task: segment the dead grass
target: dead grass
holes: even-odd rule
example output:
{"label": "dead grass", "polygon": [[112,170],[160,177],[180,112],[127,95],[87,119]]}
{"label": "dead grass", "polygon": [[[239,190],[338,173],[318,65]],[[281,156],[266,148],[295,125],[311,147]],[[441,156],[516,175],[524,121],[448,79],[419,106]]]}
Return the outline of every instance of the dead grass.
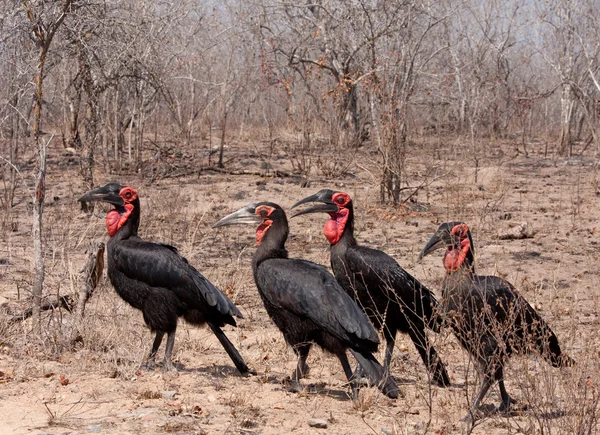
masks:
{"label": "dead grass", "polygon": [[[176,376],[137,370],[152,343],[152,335],[144,326],[141,314],[119,299],[105,277],[87,307],[82,323],[63,311],[44,314],[44,338],[30,337],[28,322],[9,327],[5,310],[25,306],[31,279],[28,209],[26,200],[1,219],[17,229],[0,233],[0,258],[8,258],[9,265],[0,265],[0,295],[8,305],[0,309],[0,371],[12,375],[0,381],[0,433],[28,433],[31,428],[51,428],[57,433],[89,431],[91,427],[121,433],[308,433],[307,419],[315,417],[329,420],[328,433],[450,434],[455,433],[565,433],[592,434],[598,432],[600,361],[600,318],[597,223],[600,218],[596,202],[597,172],[584,164],[577,166],[536,158],[511,160],[507,154],[480,158],[476,183],[474,161],[465,157],[458,143],[430,144],[408,155],[406,180],[412,186],[426,182],[413,201],[398,209],[379,205],[379,187],[372,175],[378,170],[371,155],[359,154],[354,178],[337,174],[335,180],[327,179],[319,169],[311,171],[311,187],[303,188],[292,179],[259,179],[255,177],[208,174],[147,185],[134,175],[120,179],[136,186],[142,198],[141,236],[177,246],[184,256],[236,302],[245,316],[237,328],[226,328],[227,334],[259,376],[248,378],[240,377],[209,330],[180,323],[173,358],[182,368]],[[302,394],[291,394],[282,389],[282,381],[295,369],[295,357],[265,313],[253,283],[249,264],[254,248],[254,230],[247,228],[215,232],[209,226],[228,212],[252,201],[271,200],[285,207],[325,186],[348,191],[356,202],[357,238],[368,246],[381,247],[437,293],[444,273],[437,256],[416,262],[419,251],[439,222],[457,219],[469,222],[474,234],[478,269],[485,274],[497,273],[509,279],[550,324],[567,351],[579,363],[575,367],[557,370],[535,357],[512,358],[506,372],[508,391],[529,408],[519,416],[490,415],[471,429],[460,423],[477,389],[477,376],[470,360],[450,333],[431,334],[432,342],[447,365],[454,386],[444,390],[430,385],[429,377],[408,337],[399,335],[391,367],[407,397],[391,402],[373,388],[362,388],[358,403],[347,400],[347,384],[336,358],[315,349],[308,360],[311,369]],[[47,256],[46,295],[70,294],[80,286],[78,273],[84,262],[85,241],[106,238],[101,207],[92,218],[79,215],[73,190],[74,170],[67,168],[49,171],[50,198],[45,217]],[[316,215],[290,221],[290,255],[329,265],[329,253],[322,232],[325,217]],[[498,228],[507,221],[529,222],[538,231],[533,239],[510,241],[498,240]],[[272,164],[291,171],[290,162],[281,158]],[[162,398],[163,390],[178,390],[172,400]],[[99,172],[97,182],[120,178]],[[56,378],[64,373],[71,381],[62,387]],[[500,402],[495,388],[485,403]]]}

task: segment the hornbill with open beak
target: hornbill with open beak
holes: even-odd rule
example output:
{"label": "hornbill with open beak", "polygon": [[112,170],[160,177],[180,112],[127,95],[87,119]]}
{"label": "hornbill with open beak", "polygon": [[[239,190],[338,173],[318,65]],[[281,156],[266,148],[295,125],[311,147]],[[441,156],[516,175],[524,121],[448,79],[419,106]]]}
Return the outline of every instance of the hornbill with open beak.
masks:
{"label": "hornbill with open beak", "polygon": [[155,364],[155,357],[165,333],[168,335],[163,370],[175,370],[171,360],[178,317],[183,316],[187,322],[197,325],[207,323],[226,351],[239,371],[244,374],[250,371],[240,354],[221,329],[226,324],[237,326],[234,317],[243,318],[238,308],[222,293],[182,257],[174,246],[144,241],[137,235],[140,221],[140,201],[137,193],[133,188],[113,182],[84,194],[78,201],[99,201],[111,204],[115,207],[106,216],[106,225],[110,239],[107,245],[108,275],[118,295],[133,307],[142,311],[145,323],[156,333],[152,348],[143,367],[153,368]]}
{"label": "hornbill with open beak", "polygon": [[443,263],[446,273],[443,285],[443,299],[441,305],[445,321],[450,323],[462,345],[478,363],[483,377],[483,384],[474,402],[470,413],[467,417],[474,417],[479,405],[494,382],[498,382],[502,401],[499,411],[508,410],[515,402],[507,392],[504,384],[503,365],[512,354],[522,354],[536,351],[554,367],[572,366],[574,362],[570,357],[562,353],[556,336],[550,327],[509,282],[498,277],[476,275],[474,265],[474,249],[471,233],[467,225],[461,222],[442,223],[421,252],[420,258],[442,248],[446,249],[443,259]]}
{"label": "hornbill with open beak", "polygon": [[408,333],[423,361],[433,375],[433,379],[439,386],[450,386],[450,380],[445,367],[435,350],[430,344],[425,331],[426,326],[439,332],[439,322],[433,311],[438,302],[431,291],[403,269],[392,257],[381,251],[359,245],[354,236],[354,216],[352,198],[346,193],[325,189],[298,202],[292,208],[307,203],[320,203],[294,214],[293,217],[311,213],[326,212],[331,218],[326,222],[324,232],[331,245],[330,257],[332,269],[337,280],[347,293],[355,299],[378,329],[383,328],[383,333],[387,343],[384,368],[388,373],[397,331]]}
{"label": "hornbill with open beak", "polygon": [[292,376],[292,390],[298,391],[300,387],[299,381],[306,373],[308,369],[306,362],[311,346],[315,343],[337,356],[351,385],[353,398],[357,400],[359,387],[350,367],[346,353],[347,348],[353,354],[372,382],[385,394],[395,399],[400,390],[393,380],[385,377],[383,369],[372,353],[377,350],[379,341],[375,330],[358,306],[340,287],[333,276],[324,267],[309,261],[289,258],[285,245],[288,235],[288,222],[284,211],[276,204],[267,202],[248,205],[218,221],[213,227],[236,224],[257,224],[256,237],[258,246],[252,260],[252,265],[255,282],[267,312],[298,356],[297,368]]}

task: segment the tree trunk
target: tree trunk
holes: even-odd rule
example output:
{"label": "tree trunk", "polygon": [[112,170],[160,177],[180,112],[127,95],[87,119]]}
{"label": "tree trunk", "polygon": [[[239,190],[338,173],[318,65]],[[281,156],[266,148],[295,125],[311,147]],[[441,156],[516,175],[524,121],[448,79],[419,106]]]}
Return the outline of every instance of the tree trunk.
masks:
{"label": "tree trunk", "polygon": [[41,302],[43,293],[44,275],[44,253],[42,237],[42,226],[43,208],[46,189],[45,185],[46,169],[46,143],[40,139],[40,131],[41,115],[43,96],[43,85],[44,69],[47,52],[47,45],[41,45],[38,63],[37,74],[35,78],[34,121],[32,128],[35,146],[37,151],[35,193],[33,205],[33,216],[32,233],[34,254],[33,259],[34,279],[32,291],[33,301],[32,307],[33,327],[34,334],[41,335]]}
{"label": "tree trunk", "polygon": [[225,140],[227,120],[228,113],[227,104],[225,104],[225,109],[222,117],[221,132],[221,137],[219,154],[218,165],[219,169],[224,167],[223,163],[223,159]]}
{"label": "tree trunk", "polygon": [[[81,84],[86,96],[85,115],[83,126],[83,140],[80,140],[81,144],[80,151],[79,171],[81,179],[81,191],[84,192],[91,190],[94,186],[93,177],[95,143],[97,138],[98,106],[97,90],[94,84],[90,66],[83,47],[79,47],[78,65],[81,78]],[[94,203],[81,202],[81,209],[86,213],[92,213],[94,209]]]}
{"label": "tree trunk", "polygon": [[570,84],[566,82],[563,87],[561,98],[561,129],[560,140],[559,155],[565,155],[569,151],[572,139],[571,134],[571,122],[574,102]]}

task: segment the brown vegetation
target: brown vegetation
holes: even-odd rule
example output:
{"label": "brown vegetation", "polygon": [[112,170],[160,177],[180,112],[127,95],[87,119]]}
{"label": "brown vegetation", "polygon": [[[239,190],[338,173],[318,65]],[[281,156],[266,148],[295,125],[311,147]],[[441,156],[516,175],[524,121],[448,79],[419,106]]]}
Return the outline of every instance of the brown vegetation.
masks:
{"label": "brown vegetation", "polygon": [[[306,422],[312,418],[326,421],[330,432],[347,433],[596,433],[600,380],[597,213],[600,94],[600,12],[596,0],[452,2],[334,0],[299,4],[276,0],[201,2],[187,0],[174,2],[59,0],[0,1],[0,293],[0,432],[207,433],[319,433]],[[572,368],[554,370],[536,357],[512,359],[506,373],[510,393],[529,407],[522,415],[492,415],[467,428],[459,422],[471,402],[478,383],[472,362],[448,332],[431,336],[449,369],[454,386],[446,390],[433,387],[406,337],[399,337],[392,367],[407,396],[391,403],[374,389],[364,389],[358,404],[349,402],[336,359],[314,351],[306,392],[295,396],[282,390],[281,382],[292,370],[296,360],[268,319],[253,284],[249,265],[253,233],[213,232],[210,223],[253,200],[275,201],[285,208],[320,187],[332,187],[352,194],[357,208],[357,239],[386,251],[438,294],[443,271],[436,257],[416,263],[417,254],[439,222],[458,219],[469,223],[474,233],[480,271],[508,278],[545,318],[578,364]],[[209,331],[182,325],[174,356],[181,369],[178,375],[138,371],[150,337],[140,315],[118,298],[105,277],[82,272],[91,244],[106,240],[102,206],[82,212],[74,200],[89,187],[112,179],[135,186],[142,196],[142,237],[174,245],[241,308],[246,318],[230,336],[258,377],[240,378]],[[292,255],[328,265],[329,257],[319,217],[293,220],[288,245]],[[527,238],[504,237],[515,228],[526,228]],[[78,295],[89,303],[70,313]]]}

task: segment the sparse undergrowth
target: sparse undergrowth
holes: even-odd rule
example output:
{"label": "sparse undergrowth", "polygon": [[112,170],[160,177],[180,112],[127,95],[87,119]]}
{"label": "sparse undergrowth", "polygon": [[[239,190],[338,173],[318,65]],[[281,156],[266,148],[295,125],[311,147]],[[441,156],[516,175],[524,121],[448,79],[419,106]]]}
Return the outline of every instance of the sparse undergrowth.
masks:
{"label": "sparse undergrowth", "polygon": [[[172,244],[239,306],[246,318],[226,332],[259,376],[240,377],[210,332],[180,323],[173,356],[180,373],[174,374],[138,370],[152,340],[140,314],[119,299],[105,277],[88,305],[82,322],[63,310],[44,312],[42,339],[30,336],[28,321],[9,324],[12,313],[27,306],[31,254],[27,202],[23,202],[2,219],[3,224],[0,275],[0,433],[54,432],[185,433],[277,433],[318,431],[306,424],[311,417],[326,421],[332,433],[523,433],[597,433],[599,409],[600,344],[598,247],[595,174],[535,157],[479,161],[475,185],[475,169],[468,160],[431,161],[428,148],[421,150],[427,159],[411,153],[406,162],[408,183],[419,187],[427,174],[431,179],[414,195],[414,201],[396,209],[377,204],[379,188],[371,174],[376,170],[365,156],[353,178],[337,174],[335,182],[314,174],[309,190],[333,186],[351,193],[357,206],[357,238],[366,245],[382,248],[438,294],[443,273],[439,257],[416,262],[417,254],[439,222],[460,219],[471,224],[478,253],[477,269],[508,278],[551,325],[567,352],[578,362],[574,368],[554,369],[537,356],[513,358],[506,369],[507,389],[528,409],[515,415],[489,414],[471,428],[461,422],[479,385],[473,364],[450,333],[432,334],[432,342],[447,364],[454,386],[445,390],[433,386],[408,337],[399,336],[391,368],[406,396],[392,402],[373,388],[362,388],[359,403],[348,401],[346,381],[336,359],[317,350],[310,354],[310,376],[302,382],[306,389],[297,395],[286,391],[283,382],[295,368],[295,357],[266,315],[255,288],[249,266],[255,237],[249,229],[214,232],[209,226],[225,214],[251,201],[272,200],[286,208],[309,192],[295,180],[209,173],[184,179],[170,179],[147,185],[137,177],[96,174],[99,182],[117,178],[139,188],[143,212],[140,233],[148,239]],[[50,173],[45,239],[47,268],[46,295],[71,294],[78,289],[86,241],[106,238],[101,208],[91,218],[79,213],[72,168]],[[327,243],[322,235],[323,216],[290,220],[289,254],[328,265]],[[536,231],[533,239],[499,240],[498,233],[504,226],[525,221]],[[487,404],[500,402],[495,389],[486,400]],[[431,176],[430,166],[438,167],[438,173]]]}

